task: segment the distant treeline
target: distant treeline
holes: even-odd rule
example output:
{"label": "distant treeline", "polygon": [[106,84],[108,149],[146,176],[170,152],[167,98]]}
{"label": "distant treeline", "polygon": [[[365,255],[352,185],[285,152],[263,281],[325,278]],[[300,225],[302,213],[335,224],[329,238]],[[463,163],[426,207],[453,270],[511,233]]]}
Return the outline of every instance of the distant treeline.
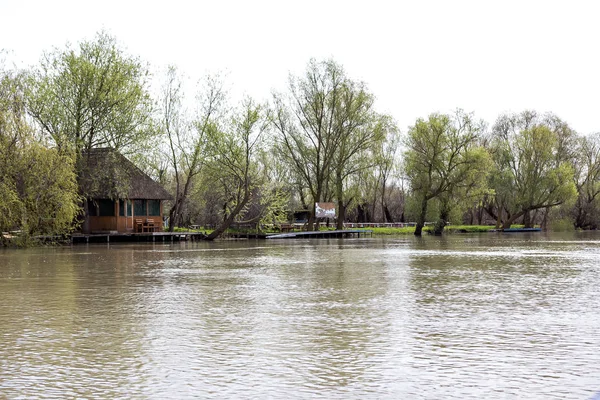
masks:
{"label": "distant treeline", "polygon": [[[100,31],[93,40],[45,53],[37,67],[24,71],[8,67],[5,61],[0,67],[0,232],[19,231],[23,244],[36,235],[64,235],[76,230],[83,201],[89,194],[77,184],[81,155],[91,148],[110,147],[120,151],[171,192],[174,199],[167,205],[171,227],[209,224],[217,226],[212,239],[234,224],[275,224],[291,220],[295,211],[308,210],[308,229],[321,222],[313,217],[314,202],[336,202],[339,228],[343,222],[417,222],[417,235],[426,221],[435,223],[439,233],[447,223],[492,224],[505,228],[515,223],[552,229],[597,229],[599,224],[600,162],[600,134],[580,135],[556,115],[529,111],[502,115],[491,125],[460,109],[450,114],[434,113],[419,119],[403,133],[391,116],[376,111],[373,95],[365,83],[348,77],[342,66],[332,60],[310,60],[303,75],[289,77],[287,88],[262,104],[251,97],[232,105],[219,75],[203,78],[194,94],[184,94],[182,74],[173,66],[161,76],[150,76],[147,63],[125,52],[114,37]],[[149,87],[161,87],[157,95]]]}

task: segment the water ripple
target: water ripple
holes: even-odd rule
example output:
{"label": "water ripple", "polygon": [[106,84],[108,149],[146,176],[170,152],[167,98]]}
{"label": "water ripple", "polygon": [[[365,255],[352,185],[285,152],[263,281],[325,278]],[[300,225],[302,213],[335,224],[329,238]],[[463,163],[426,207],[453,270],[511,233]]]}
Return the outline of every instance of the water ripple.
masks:
{"label": "water ripple", "polygon": [[138,246],[86,246],[85,252],[77,249],[0,253],[0,373],[0,398],[271,398],[335,398],[564,399],[588,399],[600,390],[600,321],[597,311],[600,306],[599,240],[592,237],[567,239],[464,237],[455,238],[302,241],[253,246],[251,242]]}

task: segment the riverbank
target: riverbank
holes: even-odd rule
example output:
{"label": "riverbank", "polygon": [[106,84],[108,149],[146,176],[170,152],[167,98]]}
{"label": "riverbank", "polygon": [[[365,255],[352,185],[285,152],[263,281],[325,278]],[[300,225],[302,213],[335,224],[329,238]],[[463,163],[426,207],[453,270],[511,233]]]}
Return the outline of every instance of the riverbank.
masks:
{"label": "riverbank", "polygon": [[[444,234],[477,233],[482,233],[495,232],[499,231],[495,226],[491,225],[449,225],[444,230]],[[415,233],[415,226],[409,226],[407,227],[374,227],[369,229],[373,231],[373,236],[392,236],[411,235]],[[433,226],[425,226],[422,231],[426,234],[433,234]],[[524,225],[512,225],[510,229],[522,229]]]}
{"label": "riverbank", "polygon": [[[386,227],[370,226],[361,229],[372,232],[372,236],[396,236],[413,235],[415,231],[415,226],[393,227]],[[499,232],[499,231],[494,225],[449,225],[444,229],[444,234],[477,233]],[[241,234],[256,234],[255,230],[239,230],[231,229],[223,234],[227,237],[235,236]],[[261,234],[266,235],[278,233],[283,233],[304,232],[300,229],[290,229],[283,232],[280,230],[272,229],[261,232]],[[426,234],[433,234],[433,226],[425,226],[422,231]],[[318,231],[334,231],[336,227],[321,227]],[[523,229],[524,225],[512,225],[510,229]],[[198,231],[207,232],[205,228]]]}
{"label": "riverbank", "polygon": [[[125,234],[121,235],[99,234],[90,235],[76,234],[68,236],[45,236],[29,237],[21,241],[19,236],[12,236],[3,235],[4,247],[29,247],[39,245],[50,245],[88,243],[133,242],[167,242],[193,240],[202,240],[213,230],[204,228],[196,229],[175,228],[175,232],[162,232],[138,234]],[[260,231],[245,229],[229,229],[222,235],[221,239],[265,239],[268,235],[281,234],[307,233],[300,229],[289,229],[284,231],[275,229]],[[347,229],[354,232],[369,232],[369,236],[378,237],[414,235],[415,226],[395,227],[380,227],[374,226],[369,228]],[[444,229],[444,234],[459,234],[478,233],[499,232],[494,225],[449,225]],[[318,232],[330,232],[335,231],[335,227],[321,227]],[[433,234],[433,226],[427,226],[423,228],[424,234]],[[513,225],[510,229],[517,230],[522,229],[524,225]]]}

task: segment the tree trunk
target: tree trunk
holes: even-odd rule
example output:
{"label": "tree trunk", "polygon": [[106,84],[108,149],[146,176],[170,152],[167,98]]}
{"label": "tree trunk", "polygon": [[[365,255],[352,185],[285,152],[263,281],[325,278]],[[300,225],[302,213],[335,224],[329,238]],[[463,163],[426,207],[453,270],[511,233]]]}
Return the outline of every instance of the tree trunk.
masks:
{"label": "tree trunk", "polygon": [[531,215],[530,211],[527,211],[523,213],[523,223],[525,228],[530,228],[533,226],[532,222]]}
{"label": "tree trunk", "polygon": [[336,179],[335,192],[338,203],[337,206],[337,214],[338,212],[337,218],[336,229],[343,230],[343,224],[345,217],[345,209],[343,199],[343,183],[342,172],[338,169],[336,172]]}
{"label": "tree trunk", "polygon": [[548,232],[548,222],[549,208],[545,208],[541,224],[541,229],[546,232],[547,230]]}
{"label": "tree trunk", "polygon": [[483,211],[484,211],[482,206],[479,206],[478,209],[478,213],[477,217],[478,221],[478,225],[482,225],[483,221]]}
{"label": "tree trunk", "polygon": [[498,207],[498,211],[497,215],[494,211],[493,206],[492,204],[487,204],[489,205],[483,207],[484,211],[492,218],[496,221],[496,228],[499,228],[501,225],[501,211],[502,211],[500,207]]}
{"label": "tree trunk", "polygon": [[309,210],[309,216],[307,224],[307,231],[312,231],[314,227],[315,220],[314,207],[313,210]]}
{"label": "tree trunk", "polygon": [[362,205],[358,203],[357,208],[357,222],[360,223],[364,223],[365,221],[364,209]]}
{"label": "tree trunk", "polygon": [[509,229],[514,221],[518,219],[518,218],[522,216],[530,210],[523,210],[525,211],[521,211],[509,216],[504,222],[502,225],[502,229]]}
{"label": "tree trunk", "polygon": [[423,229],[426,217],[428,201],[425,197],[422,201],[421,206],[421,211],[418,217],[417,223],[414,234],[416,236],[421,236],[422,234],[422,229]]}
{"label": "tree trunk", "polygon": [[385,184],[383,184],[381,194],[381,204],[382,216],[383,223],[390,222],[388,219],[389,212],[385,203],[385,192],[386,192],[385,188]]}
{"label": "tree trunk", "polygon": [[338,212],[336,228],[338,230],[342,230],[344,229],[344,225],[345,215],[346,208],[343,202],[344,201],[338,200]]}
{"label": "tree trunk", "polygon": [[230,227],[236,217],[244,207],[250,199],[250,194],[248,190],[244,196],[242,200],[234,209],[229,216],[225,219],[221,225],[216,228],[213,232],[206,237],[206,240],[213,240],[218,237]]}
{"label": "tree trunk", "polygon": [[174,231],[174,227],[176,224],[176,219],[179,212],[180,203],[180,199],[181,198],[177,197],[174,204],[173,205],[169,212],[169,226],[168,230],[169,232],[173,232]]}
{"label": "tree trunk", "polygon": [[439,220],[436,223],[434,229],[434,234],[437,235],[442,235],[443,232],[447,223],[450,211],[446,205],[442,204],[442,207],[441,207]]}
{"label": "tree trunk", "polygon": [[387,205],[384,205],[383,211],[384,211],[385,218],[385,222],[392,223],[394,222],[393,218],[391,214]]}

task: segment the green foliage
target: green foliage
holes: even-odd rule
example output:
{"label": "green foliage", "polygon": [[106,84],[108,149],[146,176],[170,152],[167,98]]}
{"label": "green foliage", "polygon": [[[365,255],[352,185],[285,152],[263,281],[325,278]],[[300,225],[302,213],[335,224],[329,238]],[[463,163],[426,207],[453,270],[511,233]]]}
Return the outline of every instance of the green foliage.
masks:
{"label": "green foliage", "polygon": [[275,224],[287,222],[287,218],[289,202],[289,193],[283,185],[271,182],[266,182],[262,188],[259,202],[261,209],[261,216],[259,222],[260,225],[267,224]]}
{"label": "green foliage", "polygon": [[[313,202],[330,201],[335,197],[338,202],[338,213],[341,213],[340,224],[343,219],[344,209],[349,202],[346,198],[349,177],[371,166],[369,153],[377,142],[384,140],[388,130],[395,129],[390,119],[375,112],[373,107],[374,97],[367,89],[364,83],[351,80],[340,65],[331,60],[320,62],[311,59],[303,77],[290,77],[288,96],[276,95],[274,99],[274,108],[271,113],[271,121],[277,133],[277,144],[281,155],[285,157],[299,183],[308,190],[310,198],[305,205],[310,206]],[[313,217],[312,213],[309,220],[309,228],[312,229]]]}
{"label": "green foliage", "polygon": [[54,235],[68,233],[74,228],[74,221],[79,210],[78,203],[77,186],[72,157],[60,154],[57,149],[48,149],[37,143],[32,143],[24,149],[21,160],[20,172],[16,175],[21,189],[19,193],[23,211],[22,224],[27,227],[31,235]]}
{"label": "green foliage", "polygon": [[98,147],[111,147],[122,151],[129,147],[134,147],[146,139],[149,129],[151,106],[151,101],[147,88],[147,69],[137,58],[126,55],[119,47],[115,38],[104,32],[99,32],[94,41],[81,42],[77,49],[73,49],[68,45],[65,50],[55,50],[45,55],[38,70],[31,74],[27,94],[29,111],[42,130],[51,137],[60,150],[73,150],[78,154],[87,149]]}
{"label": "green foliage", "polygon": [[173,230],[176,224],[183,224],[187,206],[190,202],[189,195],[200,190],[199,182],[211,180],[214,185],[215,180],[202,176],[205,159],[209,158],[208,145],[211,140],[210,136],[217,137],[218,123],[222,115],[226,98],[221,80],[217,77],[209,76],[204,79],[197,98],[197,105],[198,113],[194,119],[188,116],[183,105],[183,95],[181,79],[175,67],[169,67],[160,98],[161,105],[157,124],[167,141],[168,153],[167,162],[174,176],[173,190],[176,197],[169,213],[170,224],[168,229]]}
{"label": "green foliage", "polygon": [[492,142],[492,149],[494,168],[491,175],[490,184],[495,191],[498,208],[507,213],[507,217],[502,221],[505,228],[518,218],[538,209],[555,207],[562,204],[572,204],[576,199],[577,191],[574,181],[574,173],[570,152],[566,150],[568,142],[573,134],[564,123],[558,123],[555,117],[541,120],[535,112],[524,112],[518,115],[507,115],[500,117],[494,128]]}
{"label": "green foliage", "polygon": [[[266,114],[263,106],[247,97],[233,113],[231,118],[207,131],[207,153],[208,159],[205,166],[207,171],[217,184],[212,187],[220,194],[224,213],[221,224],[208,236],[209,240],[216,238],[228,228],[234,221],[243,223],[258,222],[260,217],[247,221],[243,220],[252,205],[251,201],[261,189],[264,183],[258,160],[263,145],[262,138],[267,126]],[[268,191],[263,191],[263,195],[269,195]]]}
{"label": "green foliage", "polygon": [[489,157],[487,151],[478,144],[483,127],[482,122],[476,122],[471,115],[458,110],[454,116],[439,114],[431,114],[427,120],[419,119],[409,130],[406,142],[407,149],[404,161],[404,170],[410,182],[414,197],[418,202],[418,209],[416,213],[417,227],[414,234],[419,235],[427,217],[427,210],[432,199],[437,199],[439,207],[439,227],[443,229],[453,209],[466,202],[472,203],[472,199],[485,193],[485,178],[489,165]]}
{"label": "green foliage", "polygon": [[600,132],[592,135],[579,138],[576,147],[576,156],[574,162],[574,178],[578,193],[577,201],[572,211],[572,215],[575,222],[576,227],[582,229],[596,229],[600,228]]}
{"label": "green foliage", "polygon": [[[48,148],[36,141],[26,120],[23,96],[22,75],[11,71],[2,70],[0,78],[0,172],[0,232],[19,231],[19,236],[16,240],[25,245],[31,242],[30,238],[37,235],[62,235],[70,232],[74,227],[75,217],[78,211],[78,204],[77,188],[72,158],[59,152],[55,149]],[[7,238],[1,234],[0,243],[7,244]]]}
{"label": "green foliage", "polygon": [[19,230],[23,243],[29,243],[27,238],[40,235],[52,236],[70,233],[75,227],[75,218],[79,210],[76,180],[72,160],[68,156],[62,155],[55,149],[48,149],[37,143],[32,142],[17,150],[18,161],[13,162],[11,173],[4,176],[4,181],[0,183],[0,231]]}
{"label": "green foliage", "polygon": [[550,230],[554,232],[571,232],[575,230],[575,228],[572,219],[568,218],[562,218],[554,220],[550,223]]}

